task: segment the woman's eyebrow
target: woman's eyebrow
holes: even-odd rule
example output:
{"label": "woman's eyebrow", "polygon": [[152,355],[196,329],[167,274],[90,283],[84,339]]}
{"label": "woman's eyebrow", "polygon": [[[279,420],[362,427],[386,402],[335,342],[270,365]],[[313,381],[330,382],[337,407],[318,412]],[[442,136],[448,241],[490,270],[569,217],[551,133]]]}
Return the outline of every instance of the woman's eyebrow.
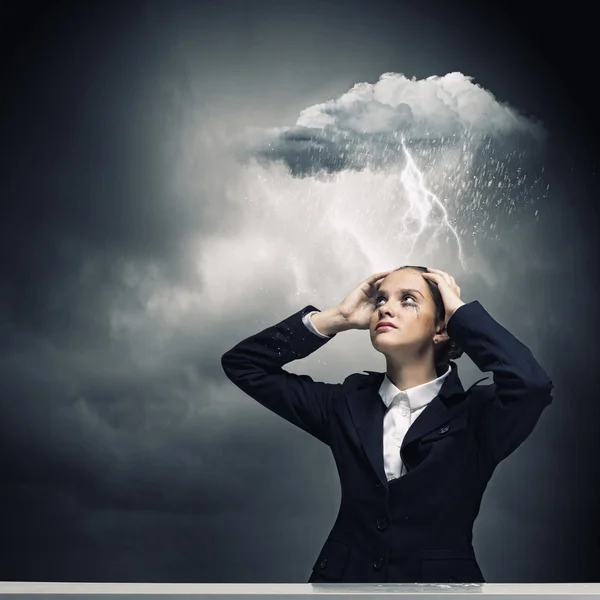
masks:
{"label": "woman's eyebrow", "polygon": [[419,295],[424,298],[424,296],[419,290],[413,289],[402,289],[398,292],[403,295],[407,294],[418,295]]}
{"label": "woman's eyebrow", "polygon": [[[413,289],[399,289],[401,290],[397,290],[398,295],[405,295],[407,294],[418,295],[424,298],[424,296],[419,290]],[[378,294],[384,296],[388,297],[388,292],[384,290],[378,289]]]}

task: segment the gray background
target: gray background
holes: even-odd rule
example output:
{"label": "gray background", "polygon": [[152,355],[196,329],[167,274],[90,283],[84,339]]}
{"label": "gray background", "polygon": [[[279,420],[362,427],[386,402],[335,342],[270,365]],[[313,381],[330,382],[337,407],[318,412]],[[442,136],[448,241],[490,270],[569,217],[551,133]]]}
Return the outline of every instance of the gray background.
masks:
{"label": "gray background", "polygon": [[[0,577],[6,581],[303,582],[335,517],[340,495],[335,467],[326,447],[253,403],[227,382],[219,367],[222,353],[242,338],[312,303],[323,308],[336,302],[373,271],[413,261],[452,270],[467,300],[476,299],[532,349],[555,382],[555,400],[532,437],[498,469],[485,497],[475,532],[476,550],[488,581],[594,581],[598,575],[598,417],[596,380],[597,198],[585,23],[522,3],[502,8],[422,2],[260,2],[132,2],[121,8],[63,5],[35,12],[13,2],[2,21],[6,72],[1,113],[3,148],[0,313],[1,340],[0,449]],[[463,120],[430,105],[409,85],[411,109],[426,107],[421,121],[365,100],[335,111],[331,129],[305,141],[294,136],[303,110],[344,96],[356,83],[375,84],[387,71],[421,79],[459,71],[482,88],[476,106],[486,106],[497,121],[519,114],[518,126],[467,133]],[[463,270],[453,237],[431,246],[420,237],[410,255],[397,209],[407,199],[389,183],[406,164],[388,137],[393,129],[405,132],[432,188],[445,197],[461,237],[470,270]],[[290,369],[335,382],[355,370],[384,368],[364,333],[350,332]],[[430,150],[436,126],[458,136]],[[479,376],[466,357],[459,362],[466,384]],[[553,34],[576,27],[581,34],[567,45]],[[355,155],[341,159],[347,140]],[[452,87],[450,105],[460,95]]]}

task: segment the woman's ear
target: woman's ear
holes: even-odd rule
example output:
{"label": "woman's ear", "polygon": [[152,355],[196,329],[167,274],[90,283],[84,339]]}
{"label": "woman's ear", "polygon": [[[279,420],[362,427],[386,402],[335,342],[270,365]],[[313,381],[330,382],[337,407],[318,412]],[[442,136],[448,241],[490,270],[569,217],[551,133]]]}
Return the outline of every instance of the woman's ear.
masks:
{"label": "woman's ear", "polygon": [[443,323],[436,328],[436,332],[433,339],[434,344],[439,344],[449,340],[449,338],[446,327]]}

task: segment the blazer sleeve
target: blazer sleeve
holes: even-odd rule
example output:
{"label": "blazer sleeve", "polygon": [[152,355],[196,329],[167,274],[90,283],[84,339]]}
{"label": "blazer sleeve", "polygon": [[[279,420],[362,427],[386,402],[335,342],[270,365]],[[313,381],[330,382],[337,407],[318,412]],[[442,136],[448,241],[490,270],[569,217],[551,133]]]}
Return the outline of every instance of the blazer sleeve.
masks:
{"label": "blazer sleeve", "polygon": [[449,320],[447,329],[449,337],[457,342],[480,370],[492,373],[494,383],[493,398],[483,406],[477,426],[477,433],[480,438],[482,447],[486,449],[494,462],[498,463],[509,455],[526,440],[536,425],[544,409],[551,403],[553,384],[549,377],[534,357],[529,349],[490,316],[477,301],[462,305]]}
{"label": "blazer sleeve", "polygon": [[226,376],[240,389],[269,410],[312,435],[324,443],[329,444],[329,418],[331,406],[340,384],[331,384],[313,381],[309,376],[290,373],[282,368],[288,363],[307,356],[321,347],[335,336],[321,337],[310,331],[302,321],[304,315],[317,309],[312,306],[308,306],[281,322],[243,340],[222,356],[221,363]]}

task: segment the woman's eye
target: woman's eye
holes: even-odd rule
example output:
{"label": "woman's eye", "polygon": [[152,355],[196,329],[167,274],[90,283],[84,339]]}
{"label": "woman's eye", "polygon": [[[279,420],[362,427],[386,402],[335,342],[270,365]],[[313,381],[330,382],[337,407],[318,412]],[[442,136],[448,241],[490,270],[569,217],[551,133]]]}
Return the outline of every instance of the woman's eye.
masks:
{"label": "woman's eye", "polygon": [[376,305],[379,305],[383,300],[385,303],[385,298],[384,298],[380,296],[376,298]]}
{"label": "woman's eye", "polygon": [[403,299],[403,303],[412,304],[416,304],[416,303],[415,299],[411,296],[405,296]]}

